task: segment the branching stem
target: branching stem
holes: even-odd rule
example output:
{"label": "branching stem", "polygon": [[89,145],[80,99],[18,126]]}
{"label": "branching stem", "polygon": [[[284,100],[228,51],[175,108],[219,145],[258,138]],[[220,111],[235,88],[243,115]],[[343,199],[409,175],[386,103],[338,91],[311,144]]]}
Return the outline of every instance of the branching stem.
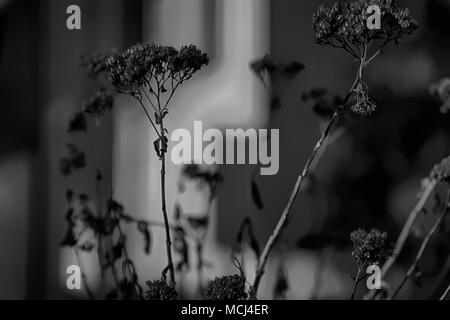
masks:
{"label": "branching stem", "polygon": [[423,254],[431,238],[437,230],[439,226],[443,220],[449,209],[448,202],[448,193],[446,197],[446,202],[444,203],[444,207],[440,215],[433,226],[424,239],[414,260],[411,266],[408,270],[405,276],[400,284],[393,294],[391,299],[395,299],[398,294],[411,276],[416,271],[417,265]]}

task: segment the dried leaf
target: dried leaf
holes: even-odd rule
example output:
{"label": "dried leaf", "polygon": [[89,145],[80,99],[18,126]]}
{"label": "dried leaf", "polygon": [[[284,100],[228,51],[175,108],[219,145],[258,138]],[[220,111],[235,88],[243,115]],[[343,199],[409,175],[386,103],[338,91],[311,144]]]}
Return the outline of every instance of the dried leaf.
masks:
{"label": "dried leaf", "polygon": [[65,193],[65,197],[67,201],[67,202],[71,202],[73,197],[74,192],[73,191],[72,189],[67,189]]}
{"label": "dried leaf", "polygon": [[65,246],[72,247],[76,245],[78,240],[76,239],[72,229],[73,225],[69,225],[60,243],[60,246]]}
{"label": "dried leaf", "polygon": [[103,180],[103,176],[101,172],[99,171],[101,170],[97,170],[96,173],[96,181],[99,182]]}
{"label": "dried leaf", "polygon": [[76,112],[71,118],[69,121],[68,129],[66,130],[70,133],[77,132],[86,132],[87,130],[87,122],[85,114],[82,112]]}
{"label": "dried leaf", "polygon": [[122,258],[122,256],[125,244],[125,240],[121,238],[120,238],[118,242],[112,247],[112,253],[113,257],[112,258],[112,262],[113,262]]}
{"label": "dried leaf", "polygon": [[178,222],[181,217],[182,211],[180,205],[178,203],[175,205],[174,214],[174,220]]}
{"label": "dried leaf", "polygon": [[285,298],[286,293],[289,288],[289,285],[286,272],[284,267],[281,264],[278,268],[276,282],[273,290],[274,300],[284,300]]}
{"label": "dried leaf", "polygon": [[282,74],[283,74],[290,78],[294,77],[296,75],[305,69],[305,65],[296,61],[292,61],[292,62],[286,64],[282,66],[281,70]]}
{"label": "dried leaf", "polygon": [[277,68],[275,64],[270,58],[268,54],[265,55],[265,56],[259,59],[250,62],[249,66],[252,71],[263,81],[265,80],[263,78],[265,73],[273,73]]}
{"label": "dried leaf", "polygon": [[88,252],[91,252],[95,246],[94,245],[92,242],[88,241],[85,242],[77,246],[80,250]]}
{"label": "dried leaf", "polygon": [[244,243],[248,243],[251,249],[255,254],[258,259],[260,255],[260,247],[258,242],[255,236],[254,236],[252,224],[250,218],[246,217],[243,221],[239,229],[236,237],[236,241],[234,247],[233,252],[242,253],[242,247]]}
{"label": "dried leaf", "polygon": [[143,222],[144,221],[139,221],[137,225],[139,232],[141,232],[144,238],[144,251],[147,255],[148,254],[150,253],[151,245],[151,235],[150,230],[147,223]]}
{"label": "dried leaf", "polygon": [[191,216],[187,217],[187,219],[188,222],[191,227],[196,230],[201,229],[206,229],[209,223],[209,216],[201,217],[192,217]]}
{"label": "dried leaf", "polygon": [[84,168],[86,166],[85,155],[85,154],[78,149],[75,145],[69,143],[68,145],[67,143],[67,148],[69,151],[69,156],[65,157],[60,160],[60,170],[63,175],[66,176],[70,175],[73,171]]}

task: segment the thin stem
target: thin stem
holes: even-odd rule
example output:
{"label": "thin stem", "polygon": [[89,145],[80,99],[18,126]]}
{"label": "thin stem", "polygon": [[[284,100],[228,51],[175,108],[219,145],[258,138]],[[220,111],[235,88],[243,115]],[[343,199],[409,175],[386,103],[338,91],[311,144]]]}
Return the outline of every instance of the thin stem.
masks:
{"label": "thin stem", "polygon": [[354,300],[357,292],[357,290],[359,283],[362,279],[360,279],[360,274],[362,269],[360,268],[358,268],[357,277],[356,275],[354,287],[350,300]]}
{"label": "thin stem", "polygon": [[[398,294],[416,269],[417,265],[423,254],[431,238],[438,228],[443,219],[448,211],[449,207],[447,203],[445,203],[444,209],[439,217],[423,241],[417,254],[411,266],[400,284],[394,293],[391,299],[395,299]],[[448,197],[447,195],[446,199],[448,202]]]}
{"label": "thin stem", "polygon": [[358,81],[359,77],[357,77],[342,103],[336,110],[325,130],[313,149],[312,153],[308,159],[304,168],[298,177],[290,196],[286,206],[283,211],[271,235],[266,243],[257,265],[256,274],[253,285],[252,296],[251,298],[256,298],[260,282],[264,273],[264,269],[271,251],[275,243],[281,234],[287,223],[290,212],[300,189],[305,179],[309,173],[312,164],[317,154],[330,134],[337,119],[345,107],[346,102],[349,100]]}
{"label": "thin stem", "polygon": [[143,87],[142,92],[143,92],[145,97],[146,97],[148,101],[151,105],[155,111],[158,111],[154,104],[153,103],[150,98],[147,94],[144,88]]}
{"label": "thin stem", "polygon": [[371,58],[370,58],[365,62],[365,66],[366,66],[381,53],[381,49],[378,49]]}
{"label": "thin stem", "polygon": [[387,260],[383,266],[381,272],[381,277],[385,276],[387,272],[394,263],[398,257],[401,252],[410,232],[415,221],[418,215],[422,210],[433,191],[436,185],[436,180],[431,180],[428,184],[417,203],[410,213],[396,242],[394,251],[392,257]]}
{"label": "thin stem", "polygon": [[345,128],[338,128],[331,134],[325,143],[323,148],[320,149],[316,157],[316,158],[310,168],[310,171],[314,171],[318,164],[319,164],[322,157],[329,146],[336,142],[339,138],[343,136],[347,133],[347,129]]}
{"label": "thin stem", "polygon": [[[167,211],[166,206],[166,201],[165,178],[165,155],[166,151],[164,145],[162,148],[160,160],[161,160],[161,169],[160,173],[161,189],[161,203],[163,216],[164,220],[166,237],[166,247],[168,263],[167,267],[169,272],[170,278],[170,285],[174,287],[176,283],[175,280],[175,274],[174,267],[171,250],[171,242],[170,229]],[[161,119],[160,124],[161,144],[166,143],[164,137],[165,139],[165,129],[163,123],[163,119]]]}
{"label": "thin stem", "polygon": [[79,251],[76,247],[75,249],[74,249],[77,261],[78,266],[80,267],[81,275],[81,276],[85,290],[90,300],[94,300],[94,297],[92,291],[91,291],[86,278],[85,270],[80,258]]}
{"label": "thin stem", "polygon": [[136,100],[137,100],[144,111],[148,119],[152,126],[159,138],[161,138],[161,136],[158,131],[151,117],[143,103],[141,99],[136,98]]}
{"label": "thin stem", "polygon": [[444,293],[440,298],[439,300],[445,300],[446,297],[450,291],[450,283],[449,285]]}
{"label": "thin stem", "polygon": [[430,294],[429,298],[430,300],[437,295],[437,292],[446,278],[449,272],[450,266],[450,255],[446,260],[443,266],[434,280],[432,287],[430,290]]}

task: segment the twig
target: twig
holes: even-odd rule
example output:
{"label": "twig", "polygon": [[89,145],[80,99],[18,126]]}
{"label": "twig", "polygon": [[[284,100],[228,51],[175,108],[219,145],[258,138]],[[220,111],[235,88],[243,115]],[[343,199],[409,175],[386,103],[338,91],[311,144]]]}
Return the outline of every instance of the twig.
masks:
{"label": "twig", "polygon": [[450,291],[450,283],[449,285],[444,293],[440,298],[439,300],[445,300],[446,297]]}
{"label": "twig", "polygon": [[442,267],[437,276],[434,280],[433,285],[431,290],[430,288],[430,294],[429,299],[433,299],[433,297],[437,296],[437,293],[449,272],[450,266],[450,255],[446,260],[443,267]]}
{"label": "twig", "polygon": [[446,201],[447,201],[441,214],[423,241],[419,250],[415,258],[413,263],[406,274],[399,286],[396,290],[392,296],[391,300],[395,299],[398,294],[403,287],[416,269],[417,265],[423,254],[427,246],[429,241],[438,228],[438,227],[442,221],[449,209],[448,203],[448,196],[447,194]]}
{"label": "twig", "polygon": [[431,180],[428,184],[417,203],[410,213],[408,218],[404,225],[402,230],[396,242],[394,251],[392,257],[386,261],[382,268],[381,273],[381,277],[384,277],[387,272],[394,263],[402,250],[417,216],[421,211],[425,205],[429,197],[434,189],[436,185],[436,180]]}
{"label": "twig", "polygon": [[[165,227],[166,239],[166,248],[168,263],[167,267],[169,272],[170,280],[170,285],[174,287],[176,283],[175,280],[175,274],[174,267],[171,250],[171,243],[170,228],[169,224],[167,211],[166,207],[165,186],[165,155],[166,151],[162,149],[161,157],[160,156],[161,164],[160,178],[161,184],[161,205]],[[164,141],[165,136],[165,129],[163,123],[163,119],[160,119],[161,140],[161,144],[167,143]],[[165,149],[164,145],[163,149]]]}
{"label": "twig", "polygon": [[356,296],[357,290],[359,284],[365,277],[365,276],[361,278],[360,279],[360,275],[362,270],[361,268],[358,268],[358,271],[355,280],[354,288],[351,296],[350,300],[354,300],[355,296]]}
{"label": "twig", "polygon": [[383,51],[380,49],[378,49],[371,58],[368,59],[365,64],[367,65],[381,53]]}
{"label": "twig", "polygon": [[292,206],[303,183],[310,170],[310,168],[317,154],[330,134],[337,119],[345,107],[346,102],[349,100],[359,79],[359,73],[357,78],[341,104],[336,110],[321,137],[316,144],[302,172],[298,177],[290,196],[288,202],[281,215],[271,235],[267,241],[263,251],[260,257],[257,265],[256,274],[253,285],[251,299],[256,297],[261,279],[264,273],[264,269],[268,259],[268,257],[273,246],[287,223]]}
{"label": "twig", "polygon": [[136,98],[136,99],[139,103],[141,107],[145,113],[154,130],[155,131],[159,138],[161,138],[161,136],[156,127],[152,119],[143,103],[141,99]]}
{"label": "twig", "polygon": [[320,149],[313,163],[310,168],[310,171],[314,171],[318,164],[319,164],[322,157],[329,146],[330,146],[338,140],[347,133],[347,129],[345,128],[338,128],[331,134],[325,143],[323,148]]}

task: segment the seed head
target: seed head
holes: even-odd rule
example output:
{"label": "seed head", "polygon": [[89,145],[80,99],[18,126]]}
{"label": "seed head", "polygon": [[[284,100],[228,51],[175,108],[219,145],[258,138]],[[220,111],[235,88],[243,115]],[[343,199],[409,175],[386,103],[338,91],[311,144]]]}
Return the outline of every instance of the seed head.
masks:
{"label": "seed head", "polygon": [[207,299],[212,300],[242,300],[247,298],[247,294],[245,291],[245,284],[246,278],[242,275],[227,275],[229,276],[218,277],[208,283],[206,290],[206,295]]}
{"label": "seed head", "polygon": [[147,291],[146,289],[145,296],[146,300],[176,300],[178,299],[178,295],[176,291],[173,287],[167,285],[166,282],[160,280],[157,280],[153,281],[148,281],[146,282],[147,286]]}
{"label": "seed head", "polygon": [[392,255],[395,246],[387,240],[387,234],[374,229],[367,233],[364,229],[359,229],[351,233],[350,237],[353,244],[353,248],[352,255],[359,267],[364,268],[370,265],[383,263],[386,260]]}

